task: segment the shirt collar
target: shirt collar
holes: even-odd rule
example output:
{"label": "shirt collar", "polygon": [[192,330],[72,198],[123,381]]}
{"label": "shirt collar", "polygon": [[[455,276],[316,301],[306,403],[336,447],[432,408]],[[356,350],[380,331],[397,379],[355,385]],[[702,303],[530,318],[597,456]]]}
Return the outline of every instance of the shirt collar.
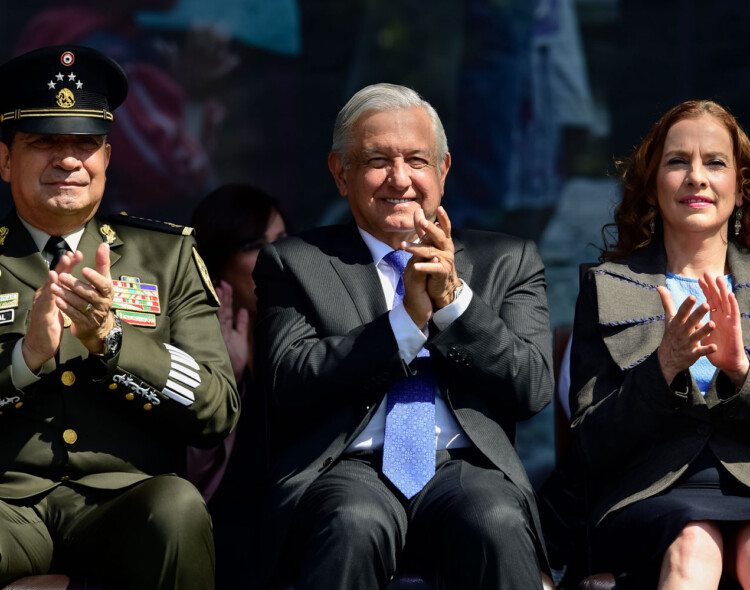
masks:
{"label": "shirt collar", "polygon": [[[21,222],[30,234],[38,250],[42,253],[50,236],[51,235],[31,225],[19,216]],[[75,252],[80,242],[85,226],[79,228],[62,236],[62,237],[67,243],[71,251]]]}
{"label": "shirt collar", "polygon": [[393,250],[390,246],[377,239],[361,228],[357,227],[360,234],[371,254],[373,261],[377,265],[381,262],[383,258]]}

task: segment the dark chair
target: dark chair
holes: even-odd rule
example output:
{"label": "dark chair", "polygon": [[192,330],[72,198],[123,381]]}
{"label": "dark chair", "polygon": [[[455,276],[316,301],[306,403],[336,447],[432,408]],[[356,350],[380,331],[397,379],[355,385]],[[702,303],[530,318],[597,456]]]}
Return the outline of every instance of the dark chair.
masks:
{"label": "dark chair", "polygon": [[[555,377],[554,415],[555,431],[555,455],[559,464],[570,442],[570,422],[564,409],[559,389],[561,370],[569,371],[569,367],[562,364],[565,349],[572,334],[572,326],[565,326],[555,328],[553,334],[553,365]],[[577,590],[616,590],[616,582],[613,574],[605,572],[589,575],[580,582]],[[580,556],[586,560],[586,571],[591,574],[590,562],[586,556]],[[588,551],[588,546],[583,550]]]}

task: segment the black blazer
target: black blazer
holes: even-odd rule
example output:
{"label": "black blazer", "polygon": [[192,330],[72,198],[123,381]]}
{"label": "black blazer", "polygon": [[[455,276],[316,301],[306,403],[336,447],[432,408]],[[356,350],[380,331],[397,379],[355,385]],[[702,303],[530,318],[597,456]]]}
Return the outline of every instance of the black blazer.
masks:
{"label": "black blazer", "polygon": [[[612,511],[665,490],[679,478],[706,445],[735,477],[747,486],[750,482],[750,380],[738,392],[726,376],[718,371],[704,399],[689,371],[684,371],[670,385],[665,382],[656,354],[664,329],[664,312],[656,287],[666,284],[666,255],[660,243],[639,250],[629,257],[590,268],[583,278],[576,308],[571,363],[571,405],[575,446],[584,464],[593,490],[593,519],[597,523]],[[742,314],[742,331],[746,351],[750,350],[750,262],[747,251],[729,243],[727,259],[734,283],[734,291]]]}
{"label": "black blazer", "polygon": [[[372,257],[354,224],[321,228],[268,245],[260,254],[254,274],[259,302],[255,364],[275,412],[275,437],[279,454],[270,507],[272,543],[266,565],[272,566],[285,537],[291,513],[308,485],[328,469],[367,423],[391,385],[411,372],[401,360],[388,318],[387,307]],[[533,243],[508,236],[486,232],[467,232],[461,240],[455,238],[457,274],[474,290],[473,300],[463,315],[443,331],[433,329],[427,345],[436,364],[440,389],[451,411],[476,447],[526,495],[537,527],[537,538],[541,539],[532,489],[514,447],[516,422],[533,416],[550,402],[553,388],[550,335],[543,266]],[[542,547],[539,540],[541,562],[546,563]]]}

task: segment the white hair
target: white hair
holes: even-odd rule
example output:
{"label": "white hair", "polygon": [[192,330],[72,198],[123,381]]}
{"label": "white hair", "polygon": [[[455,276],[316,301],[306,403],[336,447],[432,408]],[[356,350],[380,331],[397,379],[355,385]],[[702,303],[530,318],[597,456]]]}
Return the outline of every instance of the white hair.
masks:
{"label": "white hair", "polygon": [[370,110],[377,111],[387,111],[415,107],[423,108],[430,117],[436,142],[438,162],[442,163],[448,153],[448,147],[447,140],[441,120],[433,107],[415,91],[407,87],[386,83],[378,83],[364,88],[355,93],[339,112],[335,121],[331,151],[340,157],[345,168],[349,167],[350,163],[349,158],[351,146],[353,142],[353,128],[357,121],[363,113]]}

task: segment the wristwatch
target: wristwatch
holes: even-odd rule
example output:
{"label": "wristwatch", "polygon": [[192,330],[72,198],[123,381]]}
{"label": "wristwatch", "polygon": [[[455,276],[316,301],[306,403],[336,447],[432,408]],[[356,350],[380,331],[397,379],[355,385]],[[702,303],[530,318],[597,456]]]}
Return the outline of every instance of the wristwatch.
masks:
{"label": "wristwatch", "polygon": [[119,353],[122,341],[122,330],[120,318],[116,315],[114,315],[114,319],[115,325],[105,337],[104,344],[103,360],[107,361],[111,359]]}
{"label": "wristwatch", "polygon": [[462,279],[459,279],[460,282],[458,286],[454,288],[452,302],[456,301],[460,295],[463,289],[465,284]]}

